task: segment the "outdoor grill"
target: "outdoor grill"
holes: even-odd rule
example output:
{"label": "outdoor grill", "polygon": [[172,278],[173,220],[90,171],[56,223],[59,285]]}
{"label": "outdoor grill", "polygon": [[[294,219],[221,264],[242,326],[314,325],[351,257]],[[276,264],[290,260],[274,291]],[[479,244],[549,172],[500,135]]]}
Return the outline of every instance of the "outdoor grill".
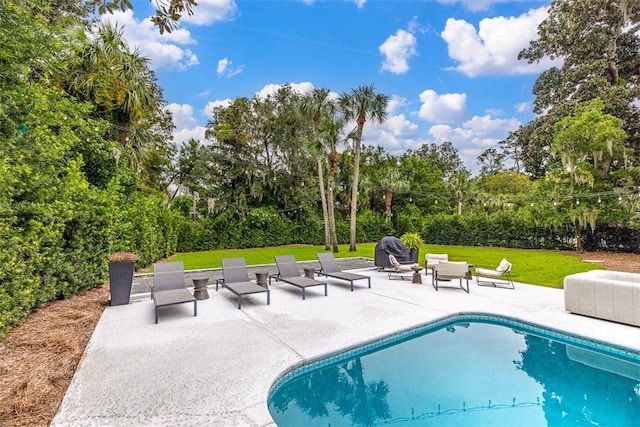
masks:
{"label": "outdoor grill", "polygon": [[375,250],[374,261],[375,265],[378,269],[391,268],[391,264],[389,260],[389,255],[394,255],[400,264],[412,263],[415,261],[410,257],[410,252],[406,245],[398,238],[392,235],[385,235],[376,245]]}

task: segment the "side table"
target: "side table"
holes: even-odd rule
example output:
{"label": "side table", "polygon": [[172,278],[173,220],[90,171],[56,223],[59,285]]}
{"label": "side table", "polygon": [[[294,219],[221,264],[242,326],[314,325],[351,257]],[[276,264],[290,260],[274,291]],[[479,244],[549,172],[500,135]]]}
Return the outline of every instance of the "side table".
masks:
{"label": "side table", "polygon": [[255,273],[256,277],[256,283],[261,286],[268,289],[269,288],[268,283],[269,273],[267,272],[257,272]]}
{"label": "side table", "polygon": [[203,300],[209,298],[207,287],[208,281],[209,283],[209,278],[193,278],[194,288],[194,297],[198,300]]}
{"label": "side table", "polygon": [[305,277],[314,279],[315,269],[316,268],[311,267],[305,267],[304,269],[303,267]]}
{"label": "side table", "polygon": [[415,265],[410,268],[413,270],[412,284],[422,284],[422,279],[420,273],[422,269],[419,265]]}

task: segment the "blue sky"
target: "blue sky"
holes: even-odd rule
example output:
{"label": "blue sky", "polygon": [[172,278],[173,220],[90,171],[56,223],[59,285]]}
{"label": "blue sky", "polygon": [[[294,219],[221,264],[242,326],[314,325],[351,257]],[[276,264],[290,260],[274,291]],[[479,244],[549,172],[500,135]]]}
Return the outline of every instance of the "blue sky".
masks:
{"label": "blue sky", "polygon": [[516,59],[518,52],[537,37],[536,27],[545,18],[550,0],[343,0],[289,0],[285,1],[199,0],[194,16],[181,19],[181,28],[169,34],[160,35],[149,19],[153,12],[152,3],[146,0],[133,1],[135,10],[102,17],[123,27],[127,42],[150,59],[177,127],[174,134],[177,145],[193,137],[204,142],[204,131],[212,106],[226,104],[238,97],[264,96],[287,82],[302,93],[316,87],[328,88],[337,95],[362,85],[374,84],[378,91],[391,97],[387,121],[381,125],[365,125],[364,144],[382,146],[395,155],[431,143],[453,142],[468,169],[478,171],[477,156],[532,118],[532,87],[539,73],[553,64],[549,60],[534,65]]}

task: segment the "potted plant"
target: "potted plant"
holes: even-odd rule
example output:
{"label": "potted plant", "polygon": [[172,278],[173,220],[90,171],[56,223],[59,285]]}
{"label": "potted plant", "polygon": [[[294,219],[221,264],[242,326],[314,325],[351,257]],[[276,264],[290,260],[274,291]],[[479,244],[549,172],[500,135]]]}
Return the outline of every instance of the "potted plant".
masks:
{"label": "potted plant", "polygon": [[409,249],[409,254],[413,262],[417,263],[418,261],[419,249],[424,243],[419,233],[405,233],[399,238]]}
{"label": "potted plant", "polygon": [[128,304],[130,299],[131,290],[135,265],[135,261],[139,259],[139,254],[128,252],[116,252],[108,255],[109,263],[110,302],[111,306]]}

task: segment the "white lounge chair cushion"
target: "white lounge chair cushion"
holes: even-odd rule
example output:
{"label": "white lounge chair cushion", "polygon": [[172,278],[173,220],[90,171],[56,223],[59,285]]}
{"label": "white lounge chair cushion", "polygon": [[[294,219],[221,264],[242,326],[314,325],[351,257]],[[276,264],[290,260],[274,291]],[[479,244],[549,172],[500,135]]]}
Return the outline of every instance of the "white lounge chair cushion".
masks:
{"label": "white lounge chair cushion", "polygon": [[502,259],[499,265],[495,270],[483,268],[476,268],[476,274],[481,276],[492,277],[499,277],[510,270],[512,265],[506,259]]}

